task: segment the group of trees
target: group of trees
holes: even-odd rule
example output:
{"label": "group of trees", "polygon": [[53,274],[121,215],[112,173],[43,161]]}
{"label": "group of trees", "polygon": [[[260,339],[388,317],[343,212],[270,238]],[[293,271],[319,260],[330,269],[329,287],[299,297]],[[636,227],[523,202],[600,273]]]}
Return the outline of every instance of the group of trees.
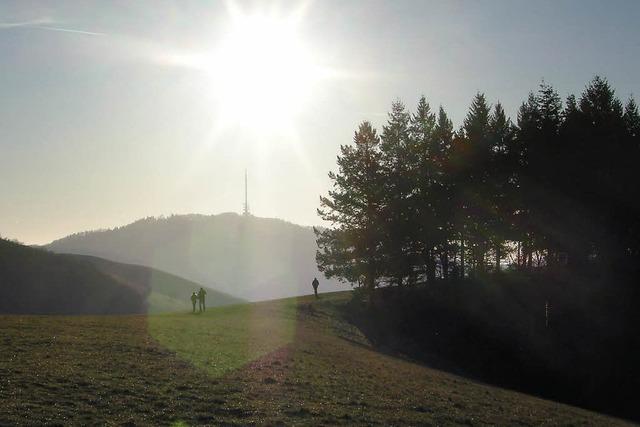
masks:
{"label": "group of trees", "polygon": [[409,112],[401,102],[395,102],[380,135],[368,121],[359,125],[352,144],[342,146],[337,161],[338,171],[328,174],[334,185],[326,197],[321,197],[320,217],[333,225],[317,231],[317,264],[324,274],[372,289],[379,285],[407,285],[500,271],[506,268],[534,269],[596,265],[605,269],[636,265],[640,254],[640,196],[635,174],[640,158],[640,114],[632,97],[624,106],[606,80],[595,76],[578,99],[570,95],[564,104],[556,91],[545,83],[522,104],[515,125],[507,116],[501,104],[489,105],[483,93],[475,95],[462,126],[456,131],[442,106],[435,113],[425,98],[421,98],[414,113]]}

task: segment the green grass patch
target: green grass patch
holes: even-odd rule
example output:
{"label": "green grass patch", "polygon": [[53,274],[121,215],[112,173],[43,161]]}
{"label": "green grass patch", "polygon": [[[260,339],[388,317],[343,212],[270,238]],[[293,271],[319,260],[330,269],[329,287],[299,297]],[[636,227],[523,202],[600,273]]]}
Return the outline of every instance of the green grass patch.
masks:
{"label": "green grass patch", "polygon": [[226,373],[292,342],[297,321],[297,304],[293,298],[269,303],[236,305],[209,309],[202,313],[159,314],[148,317],[149,334],[158,342],[195,366],[206,371],[211,376],[216,377]]}

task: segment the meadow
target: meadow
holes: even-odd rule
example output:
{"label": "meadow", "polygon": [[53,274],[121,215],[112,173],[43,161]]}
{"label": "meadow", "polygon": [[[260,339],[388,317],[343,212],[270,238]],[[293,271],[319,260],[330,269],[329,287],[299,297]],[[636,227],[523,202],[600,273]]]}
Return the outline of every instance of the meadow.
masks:
{"label": "meadow", "polygon": [[0,315],[0,425],[67,424],[151,425],[252,424],[343,425],[494,425],[624,425],[624,421],[566,405],[491,386],[428,367],[397,355],[377,351],[356,328],[344,320],[341,313],[351,293],[323,294],[320,299],[305,297],[213,308],[202,314],[182,313],[145,315],[65,316]]}

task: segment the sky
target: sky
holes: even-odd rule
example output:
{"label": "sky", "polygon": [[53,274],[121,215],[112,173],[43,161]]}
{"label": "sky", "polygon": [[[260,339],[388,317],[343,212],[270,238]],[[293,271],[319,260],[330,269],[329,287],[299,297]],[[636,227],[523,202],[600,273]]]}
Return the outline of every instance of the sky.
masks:
{"label": "sky", "polygon": [[434,108],[443,105],[458,128],[475,93],[484,92],[491,103],[500,101],[514,120],[518,106],[543,79],[554,86],[563,98],[570,93],[579,94],[595,74],[606,77],[623,100],[640,91],[640,1],[419,1],[339,0],[251,2],[213,1],[30,1],[0,2],[0,236],[38,245],[75,232],[125,225],[142,217],[190,213],[213,214],[242,210],[245,168],[248,172],[250,210],[254,215],[280,218],[303,225],[321,224],[316,212],[319,197],[331,188],[327,173],[335,168],[340,145],[350,143],[358,123],[369,119],[380,131],[393,100],[401,99],[410,110],[423,94]]}

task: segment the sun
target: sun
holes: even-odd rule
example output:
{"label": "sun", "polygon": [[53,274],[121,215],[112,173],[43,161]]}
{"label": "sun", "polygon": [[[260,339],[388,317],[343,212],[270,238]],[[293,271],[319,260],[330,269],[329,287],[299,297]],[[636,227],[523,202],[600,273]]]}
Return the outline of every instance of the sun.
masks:
{"label": "sun", "polygon": [[210,82],[211,98],[216,102],[216,109],[225,123],[262,131],[283,129],[290,127],[295,118],[304,108],[309,101],[314,84],[320,77],[320,69],[315,62],[311,50],[306,46],[299,33],[300,18],[296,15],[284,16],[275,12],[246,14],[236,10],[231,14],[229,27],[222,38],[208,54],[203,67]]}

